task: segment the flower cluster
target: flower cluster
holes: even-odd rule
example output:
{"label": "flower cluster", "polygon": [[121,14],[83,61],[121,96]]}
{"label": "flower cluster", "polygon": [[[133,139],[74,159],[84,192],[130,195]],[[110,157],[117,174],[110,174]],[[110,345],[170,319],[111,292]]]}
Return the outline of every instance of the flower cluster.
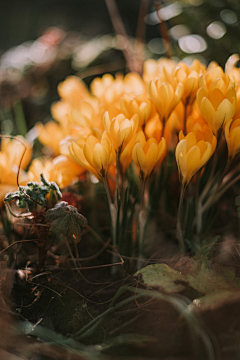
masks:
{"label": "flower cluster", "polygon": [[[142,76],[132,72],[124,76],[120,74],[113,76],[107,73],[101,78],[95,78],[88,89],[82,80],[75,76],[70,76],[58,86],[60,100],[53,104],[51,109],[53,120],[44,125],[40,122],[34,126],[39,140],[45,147],[48,158],[33,160],[25,177],[29,181],[40,181],[41,172],[49,181],[55,181],[62,189],[90,172],[112,190],[107,190],[110,204],[113,196],[119,194],[130,165],[138,176],[143,189],[147,179],[157,172],[170,152],[174,152],[181,186],[185,188],[197,173],[201,177],[208,162],[218,151],[219,157],[224,143],[228,153],[228,165],[240,152],[240,71],[234,63],[228,62],[225,72],[217,63],[212,63],[207,67],[195,59],[190,67],[181,62],[177,63],[172,60],[161,59],[157,61],[149,60],[145,62]],[[1,176],[1,192],[10,185],[16,186],[16,167],[20,162],[19,155],[21,151],[10,149],[11,145],[8,140],[3,140],[0,156]],[[205,196],[212,187],[218,195],[214,181],[218,176],[219,185],[223,179],[222,175],[213,176],[216,163],[215,159],[211,176],[201,198],[204,209]],[[30,160],[26,153],[21,166],[24,169]],[[22,169],[19,176],[22,182]],[[223,170],[225,176],[228,171]]]}
{"label": "flower cluster", "polygon": [[[133,72],[124,76],[117,74],[115,78],[110,74],[94,79],[89,90],[79,78],[71,76],[57,86],[61,100],[52,105],[52,115],[55,121],[51,121],[45,125],[39,123],[35,126],[40,142],[51,150],[52,159],[44,160],[35,159],[29,168],[28,179],[38,181],[41,172],[51,180],[56,181],[61,188],[69,185],[88,169],[99,179],[107,176],[108,169],[118,165],[122,175],[126,172],[132,160],[140,177],[145,178],[158,168],[167,151],[176,149],[176,158],[181,182],[187,184],[198,170],[203,167],[215,151],[217,142],[224,132],[230,159],[234,158],[240,150],[240,100],[240,71],[234,66],[225,73],[216,63],[211,63],[207,68],[195,59],[190,67],[183,63],[176,63],[172,60],[162,59],[157,61],[146,60],[142,77]],[[14,151],[7,163],[18,166],[19,162]],[[1,168],[3,166],[6,150],[2,141]],[[9,184],[6,171],[2,171],[2,184]],[[10,165],[7,170],[12,171]]]}
{"label": "flower cluster", "polygon": [[[64,156],[64,164],[67,180],[58,182],[59,173],[54,179],[62,186],[67,185],[83,172],[83,168],[90,171],[99,179],[106,177],[110,167],[119,164],[119,170],[123,176],[132,161],[140,177],[145,178],[158,168],[167,151],[176,148],[176,158],[181,182],[187,185],[197,171],[203,167],[215,151],[217,142],[224,131],[226,139],[230,158],[235,157],[239,150],[239,132],[238,105],[238,99],[240,95],[239,86],[235,81],[239,76],[237,68],[231,69],[226,73],[215,63],[211,63],[208,68],[196,60],[189,66],[183,63],[176,63],[172,60],[160,59],[159,61],[149,60],[145,61],[143,76],[132,73],[123,76],[118,74],[115,78],[109,74],[93,80],[89,91],[79,78],[71,76],[59,85],[58,89],[61,100],[52,105],[52,114],[56,122],[51,122],[45,125],[37,124],[36,128],[39,134],[39,140],[51,149],[53,154]],[[35,169],[39,164],[33,164],[31,168],[31,174],[39,172]],[[61,164],[61,160],[54,160],[52,167],[56,167],[55,163]]]}

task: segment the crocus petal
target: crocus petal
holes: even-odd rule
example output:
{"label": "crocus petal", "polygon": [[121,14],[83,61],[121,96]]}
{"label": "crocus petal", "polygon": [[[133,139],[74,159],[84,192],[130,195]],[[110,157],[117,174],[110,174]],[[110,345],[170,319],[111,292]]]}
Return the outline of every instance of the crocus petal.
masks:
{"label": "crocus petal", "polygon": [[82,148],[79,147],[76,143],[72,142],[69,146],[69,151],[74,161],[75,161],[80,165],[91,172],[97,177],[98,177],[98,175],[94,168],[89,164],[84,155],[83,152]]}
{"label": "crocus petal", "polygon": [[187,164],[188,168],[187,183],[189,182],[198,169],[198,165],[200,161],[201,155],[199,147],[197,145],[192,147],[191,147],[187,154]]}
{"label": "crocus petal", "polygon": [[146,154],[146,157],[148,165],[148,175],[150,174],[158,159],[158,146],[154,143],[152,143],[149,148]]}
{"label": "crocus petal", "polygon": [[225,122],[232,118],[233,114],[233,109],[232,105],[228,99],[224,99],[219,106],[214,116],[213,121],[213,130],[216,135],[220,127],[224,125]]}
{"label": "crocus petal", "polygon": [[211,129],[213,126],[213,119],[215,112],[215,110],[213,106],[209,100],[205,97],[202,100],[200,108],[203,116],[204,118],[207,122]]}
{"label": "crocus petal", "polygon": [[108,156],[107,152],[103,146],[99,143],[97,143],[94,148],[93,155],[93,160],[94,166],[97,171],[101,176],[105,176],[108,169],[108,164],[109,166],[108,160]]}
{"label": "crocus petal", "polygon": [[94,167],[93,156],[93,150],[95,146],[98,142],[98,139],[95,137],[91,135],[90,135],[87,140],[85,144],[83,146],[83,153],[86,159],[91,166]]}
{"label": "crocus petal", "polygon": [[144,152],[139,142],[134,147],[132,153],[132,157],[135,164],[139,169],[140,171],[140,177],[144,179],[145,179],[148,173],[148,163]]}
{"label": "crocus petal", "polygon": [[176,149],[176,159],[178,167],[179,175],[183,176],[182,177],[182,183],[183,185],[186,181],[188,168],[187,163],[187,141],[188,140],[184,139],[177,144]]}
{"label": "crocus petal", "polygon": [[111,121],[110,120],[109,113],[107,112],[106,111],[103,117],[103,122],[105,130],[109,133],[110,133],[110,125]]}

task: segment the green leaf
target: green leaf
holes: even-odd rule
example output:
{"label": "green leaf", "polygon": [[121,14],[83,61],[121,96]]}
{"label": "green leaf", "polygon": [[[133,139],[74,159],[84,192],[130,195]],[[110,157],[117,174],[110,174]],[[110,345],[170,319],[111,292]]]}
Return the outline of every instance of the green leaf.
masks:
{"label": "green leaf", "polygon": [[141,275],[142,281],[149,287],[157,288],[161,291],[168,293],[177,293],[181,292],[186,289],[187,280],[185,276],[179,272],[171,268],[165,264],[154,264],[146,267],[138,271],[135,276]]}
{"label": "green leaf", "polygon": [[23,109],[21,100],[15,100],[13,104],[13,108],[16,122],[18,130],[18,133],[23,136],[25,136],[27,132],[27,127],[26,120]]}
{"label": "green leaf", "polygon": [[20,186],[18,191],[7,194],[4,200],[6,202],[10,202],[14,200],[17,201],[17,206],[20,208],[24,208],[28,207],[29,211],[33,211],[39,203],[40,205],[45,206],[47,202],[46,197],[49,193],[51,199],[54,204],[61,199],[62,195],[56,183],[52,182],[48,182],[48,180],[42,174],[40,175],[41,183],[33,182],[28,182],[26,186]]}
{"label": "green leaf", "polygon": [[236,206],[240,206],[240,196],[237,196],[235,199],[235,204]]}
{"label": "green leaf", "polygon": [[143,281],[147,286],[156,287],[168,293],[174,293],[184,291],[187,285],[203,294],[207,294],[225,291],[240,290],[240,278],[235,276],[235,271],[231,268],[222,266],[218,264],[214,263],[203,256],[199,256],[196,260],[192,258],[184,258],[180,261],[186,261],[181,266],[177,264],[181,271],[174,270],[165,264],[158,264],[150,265],[137,272],[136,275],[141,275]]}
{"label": "green leaf", "polygon": [[68,204],[67,202],[62,201],[55,205],[53,209],[49,209],[46,214],[47,218],[53,221],[50,228],[50,234],[53,236],[59,237],[61,234],[65,236],[70,237],[76,242],[79,242],[81,239],[82,231],[83,227],[87,224],[87,219],[83,215],[79,214],[77,209],[73,206]]}

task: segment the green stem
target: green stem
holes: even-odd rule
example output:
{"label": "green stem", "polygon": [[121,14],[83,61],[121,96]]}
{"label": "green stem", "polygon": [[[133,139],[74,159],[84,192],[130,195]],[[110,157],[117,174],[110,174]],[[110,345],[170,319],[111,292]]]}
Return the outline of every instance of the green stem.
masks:
{"label": "green stem", "polygon": [[239,175],[227,184],[224,186],[220,187],[218,193],[216,192],[218,191],[214,191],[209,198],[205,203],[202,208],[202,212],[204,212],[218,200],[225,192],[239,180],[240,180],[240,175]]}
{"label": "green stem", "polygon": [[146,179],[141,179],[140,182],[140,193],[141,191],[140,198],[140,210],[144,210],[145,208],[144,195],[145,191]]}
{"label": "green stem", "polygon": [[206,185],[200,197],[201,201],[202,203],[204,199],[204,198],[207,194],[209,190],[213,184],[216,178],[217,174],[214,175],[217,163],[217,159],[219,158],[222,148],[221,140],[222,136],[222,129],[221,132],[219,132],[217,139],[217,146],[214,153],[213,158],[213,160],[211,166],[211,171]]}
{"label": "green stem", "polygon": [[199,196],[199,192],[200,174],[200,169],[197,173],[196,180],[196,231],[198,235],[201,231],[202,225],[202,204],[201,200]]}
{"label": "green stem", "polygon": [[116,155],[116,183],[115,200],[116,207],[117,205],[118,201],[118,197],[117,199],[119,192],[119,182],[120,166],[120,153],[121,155],[120,149],[119,151]]}
{"label": "green stem", "polygon": [[164,137],[165,127],[166,123],[166,119],[164,117],[162,120],[162,132],[161,137]]}
{"label": "green stem", "polygon": [[144,241],[144,233],[146,222],[146,218],[147,216],[145,207],[144,198],[145,189],[146,179],[142,178],[140,180],[140,191],[141,193],[140,198],[141,196],[140,202],[139,221],[139,246],[138,257],[137,268],[138,270],[142,268],[144,261],[144,253],[143,249]]}
{"label": "green stem", "polygon": [[132,301],[142,297],[141,293],[136,295],[134,295],[120,302],[106,310],[105,312],[101,314],[96,317],[90,322],[81,329],[81,334],[77,336],[75,336],[73,337],[79,341],[80,341],[89,336],[93,334],[102,323],[106,316],[119,308]]}
{"label": "green stem", "polygon": [[[212,344],[209,337],[204,330],[198,318],[194,313],[189,310],[188,303],[184,300],[186,299],[164,294],[151,290],[140,289],[133,287],[126,286],[122,286],[117,292],[112,301],[109,308],[104,312],[96,317],[86,325],[70,338],[62,342],[64,346],[72,346],[74,339],[81,340],[88,336],[92,335],[99,327],[102,323],[106,316],[110,314],[119,308],[132,301],[142,297],[148,297],[152,299],[156,299],[167,302],[172,305],[175,310],[184,318],[189,327],[190,333],[192,337],[193,344],[194,344],[193,348],[195,352],[194,354],[198,354],[199,346],[204,346],[207,352],[208,360],[214,360],[215,358]],[[116,300],[124,291],[129,291],[134,293],[134,295],[129,297],[114,305],[113,305]]]}
{"label": "green stem", "polygon": [[[222,182],[230,166],[231,161],[228,161],[224,169],[222,174],[219,179],[216,185],[213,187],[211,195],[202,207],[202,212],[203,212],[210,206],[214,204],[222,195],[228,188],[229,186],[222,184]],[[230,181],[230,184],[235,183],[235,179],[233,179],[231,183]],[[203,197],[200,198],[203,200]]]}
{"label": "green stem", "polygon": [[176,237],[179,242],[180,253],[183,255],[184,255],[185,249],[183,238],[183,234],[181,226],[181,217],[183,201],[186,187],[185,185],[182,185],[181,190],[179,204],[177,218],[176,235]]}
{"label": "green stem", "polygon": [[231,164],[231,160],[229,158],[224,169],[218,181],[218,187],[221,185],[222,181],[223,180],[225,176],[228,171]]}
{"label": "green stem", "polygon": [[112,200],[110,191],[107,179],[105,176],[103,179],[103,182],[106,193],[109,206],[109,208],[112,203],[113,203]]}
{"label": "green stem", "polygon": [[[117,215],[118,211],[116,206],[112,201],[112,200],[107,179],[105,176],[103,179],[103,182],[107,196],[109,207],[111,219],[112,235],[112,239],[113,247],[117,247]],[[115,252],[113,252],[112,257],[112,262],[113,264],[117,262],[118,256]],[[115,274],[116,272],[116,268],[114,265],[112,268],[112,274]]]}
{"label": "green stem", "polygon": [[184,105],[184,117],[183,132],[183,133],[185,137],[187,132],[186,128],[186,125],[188,113],[189,100],[189,96],[186,100],[186,101]]}
{"label": "green stem", "polygon": [[205,186],[200,196],[199,197],[199,201],[202,203],[208,192],[215,181],[217,176],[216,174],[214,177],[209,177],[209,178],[206,185]]}

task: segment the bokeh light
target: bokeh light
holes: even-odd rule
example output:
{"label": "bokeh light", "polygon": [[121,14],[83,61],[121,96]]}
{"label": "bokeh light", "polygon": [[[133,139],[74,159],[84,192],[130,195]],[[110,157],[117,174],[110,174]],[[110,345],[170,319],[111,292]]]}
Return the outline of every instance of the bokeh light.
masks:
{"label": "bokeh light", "polygon": [[188,27],[182,24],[178,24],[180,25],[176,25],[172,27],[169,31],[170,34],[173,39],[177,40],[181,38],[183,36],[185,36],[190,34],[190,31]]}
{"label": "bokeh light", "polygon": [[182,7],[180,3],[181,2],[176,2],[161,8],[158,12],[156,11],[152,12],[145,16],[144,20],[147,25],[157,25],[159,22],[159,18],[165,21],[166,21],[179,15],[182,13]]}
{"label": "bokeh light", "polygon": [[208,35],[212,38],[214,39],[218,39],[222,38],[225,34],[226,33],[226,29],[225,25],[221,22],[214,21],[209,25],[208,26],[206,30]]}
{"label": "bokeh light", "polygon": [[179,46],[183,52],[184,51],[186,53],[199,53],[204,51],[207,49],[207,45],[206,41],[200,36],[195,34],[193,35],[182,36],[178,41]]}
{"label": "bokeh light", "polygon": [[232,25],[236,23],[238,19],[237,16],[237,15],[233,10],[227,9],[225,9],[220,12],[221,19],[227,24]]}
{"label": "bokeh light", "polygon": [[154,38],[150,40],[147,45],[149,50],[154,54],[160,55],[165,53],[166,51],[169,47],[168,43],[163,40],[160,38]]}

